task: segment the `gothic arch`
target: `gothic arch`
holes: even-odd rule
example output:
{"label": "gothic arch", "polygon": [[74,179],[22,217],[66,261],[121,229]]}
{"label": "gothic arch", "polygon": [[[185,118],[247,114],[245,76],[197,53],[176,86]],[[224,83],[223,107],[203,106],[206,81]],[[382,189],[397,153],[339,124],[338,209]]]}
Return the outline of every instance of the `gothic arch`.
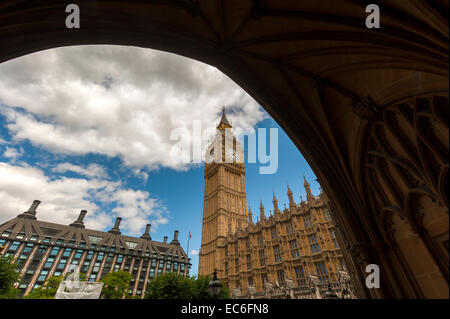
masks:
{"label": "gothic arch", "polygon": [[[379,226],[379,215],[384,207],[396,205],[404,212],[405,199],[412,188],[426,186],[448,210],[448,198],[444,190],[447,183],[448,157],[448,14],[449,4],[447,0],[425,1],[380,0],[383,28],[367,30],[364,24],[365,4],[358,1],[344,1],[337,6],[335,0],[308,1],[242,0],[151,0],[147,1],[77,0],[82,12],[81,29],[65,29],[65,3],[51,0],[30,1],[22,0],[4,0],[0,5],[0,62],[38,51],[56,47],[85,44],[110,44],[138,46],[172,52],[216,66],[256,99],[281,126],[310,164],[329,199],[333,214],[353,253],[354,271],[360,279],[364,278],[364,264],[390,258],[390,253],[374,247],[383,240]],[[405,277],[397,286],[380,288],[380,292],[369,291],[360,283],[356,284],[359,297],[400,297],[412,286]],[[400,272],[395,265],[385,264],[390,272]],[[378,136],[373,135],[378,125]]]}

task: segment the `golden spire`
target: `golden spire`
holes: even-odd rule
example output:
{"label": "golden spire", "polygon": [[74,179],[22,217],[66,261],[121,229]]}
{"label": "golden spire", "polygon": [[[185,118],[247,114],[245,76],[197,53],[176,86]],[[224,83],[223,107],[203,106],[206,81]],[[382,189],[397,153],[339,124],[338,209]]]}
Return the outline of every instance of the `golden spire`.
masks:
{"label": "golden spire", "polygon": [[217,129],[221,130],[227,128],[232,128],[231,124],[228,121],[225,114],[225,107],[223,107],[222,111],[222,115],[221,120],[217,127]]}

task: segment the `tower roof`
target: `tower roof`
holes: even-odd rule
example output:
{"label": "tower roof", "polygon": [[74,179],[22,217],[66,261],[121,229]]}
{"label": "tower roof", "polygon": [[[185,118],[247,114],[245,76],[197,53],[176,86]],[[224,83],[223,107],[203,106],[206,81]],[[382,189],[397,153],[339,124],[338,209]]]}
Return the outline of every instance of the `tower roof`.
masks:
{"label": "tower roof", "polygon": [[219,129],[232,128],[231,124],[228,121],[226,117],[225,110],[225,108],[223,108],[222,111],[222,116],[220,122],[217,127],[217,129]]}

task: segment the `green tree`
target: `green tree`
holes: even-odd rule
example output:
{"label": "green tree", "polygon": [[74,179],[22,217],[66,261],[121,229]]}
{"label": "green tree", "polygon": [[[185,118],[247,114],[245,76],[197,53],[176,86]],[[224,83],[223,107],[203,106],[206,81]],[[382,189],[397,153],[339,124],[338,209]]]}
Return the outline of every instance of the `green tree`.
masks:
{"label": "green tree", "polygon": [[99,281],[105,283],[101,293],[101,298],[108,299],[120,299],[124,295],[125,295],[129,287],[129,284],[132,278],[131,274],[123,270],[119,270],[114,272],[109,273],[102,279]]}
{"label": "green tree", "polygon": [[25,298],[30,299],[52,299],[54,298],[60,283],[63,279],[63,276],[50,276],[44,283],[44,285],[33,289]]}
{"label": "green tree", "polygon": [[194,280],[194,287],[195,289],[193,298],[196,299],[211,299],[215,298],[220,299],[229,299],[230,295],[229,290],[225,283],[222,282],[222,288],[220,293],[218,297],[212,297],[209,292],[209,284],[211,280],[211,276],[200,276]]}
{"label": "green tree", "polygon": [[14,284],[18,279],[19,274],[18,273],[18,266],[11,257],[0,257],[0,299],[10,299],[17,298],[19,291],[18,289],[14,288]]}
{"label": "green tree", "polygon": [[[185,277],[185,276],[173,273],[169,273],[158,276],[151,280],[147,287],[147,293],[145,298],[152,299],[209,299],[216,298],[211,296],[209,292],[209,282],[211,281],[211,277],[207,276],[197,277]],[[222,290],[217,298],[223,299],[230,298],[229,290],[223,282],[222,285]]]}
{"label": "green tree", "polygon": [[145,298],[150,299],[191,299],[195,295],[195,291],[194,282],[193,278],[183,276],[183,275],[172,273],[169,273],[158,276],[151,280],[147,287],[147,293]]}

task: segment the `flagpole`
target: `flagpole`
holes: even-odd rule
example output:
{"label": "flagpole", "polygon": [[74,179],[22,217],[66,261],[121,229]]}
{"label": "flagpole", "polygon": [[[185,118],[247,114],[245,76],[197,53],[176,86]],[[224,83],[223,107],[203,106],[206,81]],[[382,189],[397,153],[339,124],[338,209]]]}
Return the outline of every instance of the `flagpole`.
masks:
{"label": "flagpole", "polygon": [[187,257],[189,260],[189,244],[191,236],[190,230],[189,232],[188,238],[187,249]]}

